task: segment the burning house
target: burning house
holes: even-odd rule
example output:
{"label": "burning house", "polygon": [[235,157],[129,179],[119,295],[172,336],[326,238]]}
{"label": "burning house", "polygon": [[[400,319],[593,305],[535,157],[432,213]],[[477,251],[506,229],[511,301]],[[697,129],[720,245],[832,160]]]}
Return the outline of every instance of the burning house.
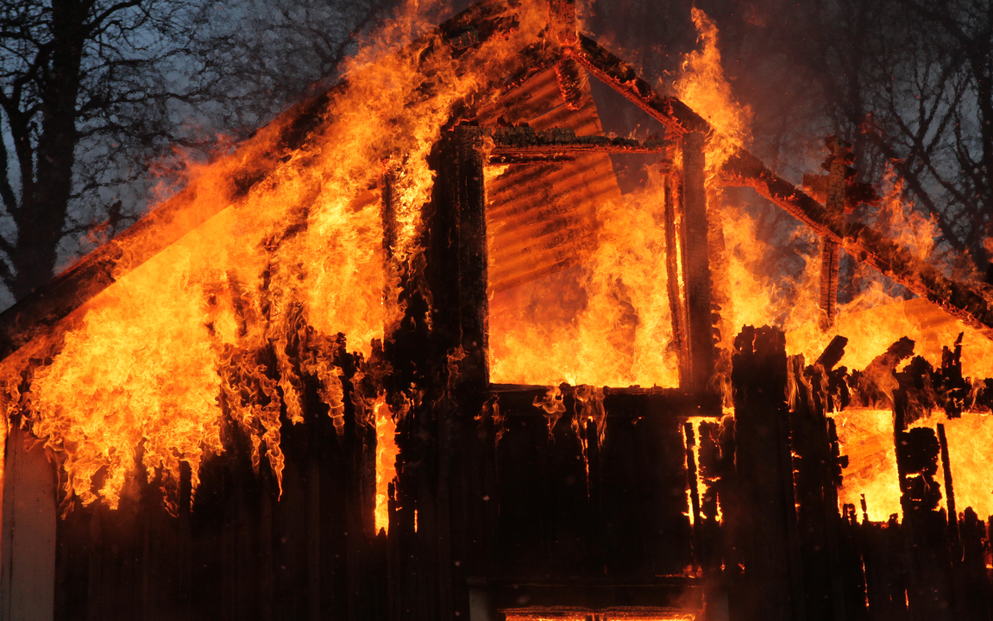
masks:
{"label": "burning house", "polygon": [[[0,317],[6,440],[0,573],[3,619],[436,619],[507,620],[988,619],[993,612],[989,523],[993,499],[986,468],[993,442],[993,358],[993,287],[951,279],[899,242],[845,216],[847,207],[881,200],[874,189],[850,182],[846,145],[831,138],[825,175],[791,185],[746,151],[726,110],[692,110],[694,82],[664,97],[607,48],[578,30],[571,1],[488,0],[475,5],[404,48],[370,60],[328,91],[294,107],[236,149],[197,170],[188,187]],[[800,221],[822,240],[817,272],[790,332],[764,326],[771,311],[731,255],[732,214],[721,207],[721,187],[750,188]],[[918,295],[919,299],[846,316],[837,307],[838,255],[842,250]],[[608,137],[590,92],[590,80],[606,84],[665,130],[643,140]],[[652,161],[649,178],[637,191],[621,192],[613,162],[640,155]]]}

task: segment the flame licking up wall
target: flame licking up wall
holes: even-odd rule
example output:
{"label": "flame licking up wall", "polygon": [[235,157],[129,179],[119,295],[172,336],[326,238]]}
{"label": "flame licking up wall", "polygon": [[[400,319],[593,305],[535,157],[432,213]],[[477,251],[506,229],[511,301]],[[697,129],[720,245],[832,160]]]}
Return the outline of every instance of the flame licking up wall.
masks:
{"label": "flame licking up wall", "polygon": [[[34,370],[28,395],[10,395],[31,422],[34,433],[56,452],[66,473],[65,490],[87,504],[99,498],[116,508],[138,461],[150,481],[159,475],[166,491],[175,491],[181,461],[190,463],[195,487],[202,459],[223,449],[222,420],[226,415],[251,438],[255,467],[266,458],[280,483],[283,459],[279,445],[282,414],[293,423],[302,422],[308,382],[314,385],[339,430],[344,398],[336,356],[342,353],[334,335],[347,334],[347,347],[368,357],[373,339],[381,339],[402,308],[398,302],[384,303],[385,278],[378,182],[385,168],[378,164],[396,158],[402,171],[398,200],[397,257],[419,252],[420,209],[429,196],[433,178],[426,159],[455,103],[495,75],[504,75],[519,50],[544,26],[544,13],[531,5],[520,8],[517,28],[455,58],[439,34],[426,35],[400,52],[361,51],[346,69],[347,89],[334,90],[322,124],[299,149],[292,151],[266,141],[265,130],[246,149],[196,170],[194,203],[223,200],[229,207],[126,275],[75,313],[69,331],[42,356],[52,360]],[[269,157],[278,164],[238,200],[208,188],[225,186],[232,170],[251,165],[250,157]],[[374,406],[376,395],[354,394],[359,420],[387,425],[385,405]],[[418,26],[416,2],[405,17],[390,24],[394,30]],[[396,42],[397,32],[379,34]],[[16,379],[23,370],[7,370]]]}

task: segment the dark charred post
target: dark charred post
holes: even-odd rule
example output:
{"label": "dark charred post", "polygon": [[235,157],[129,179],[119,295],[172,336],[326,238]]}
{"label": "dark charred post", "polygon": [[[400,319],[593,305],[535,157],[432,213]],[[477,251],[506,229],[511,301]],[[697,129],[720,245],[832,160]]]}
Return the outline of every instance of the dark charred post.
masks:
{"label": "dark charred post", "polygon": [[943,510],[938,509],[941,493],[940,487],[934,478],[937,472],[940,446],[934,431],[928,428],[913,428],[906,431],[906,415],[910,406],[907,386],[902,386],[894,392],[896,455],[901,488],[901,504],[904,516],[904,538],[909,569],[909,581],[907,593],[911,621],[940,620],[950,619],[953,612],[951,598],[951,565],[947,522]]}
{"label": "dark charred post", "polygon": [[742,504],[731,518],[740,534],[739,544],[744,566],[743,582],[732,604],[737,619],[764,619],[782,621],[804,619],[804,600],[793,484],[793,469],[791,457],[788,407],[786,402],[787,368],[784,333],[771,328],[755,329],[747,325],[735,340],[735,351],[732,357],[732,383],[735,413],[736,466]]}
{"label": "dark charred post", "polygon": [[[802,355],[789,358],[791,379],[796,391],[791,416],[796,491],[806,606],[806,618],[810,621],[846,620],[847,597],[845,591],[849,576],[842,571],[839,542],[840,521],[837,492],[839,466],[833,452],[829,421],[825,415],[827,398],[822,392],[822,377],[831,370],[819,365],[805,370]],[[863,586],[861,611],[864,615],[864,590]]]}
{"label": "dark charred post", "polygon": [[949,536],[954,559],[959,546],[958,514],[956,509],[952,474],[949,456],[949,450],[944,425],[938,422],[937,431],[945,490]]}
{"label": "dark charred post", "polygon": [[907,605],[909,584],[908,565],[904,537],[904,525],[899,523],[895,514],[886,525],[864,521],[860,526],[860,545],[866,580],[866,596],[870,621],[906,621],[910,618]]}
{"label": "dark charred post", "polygon": [[485,555],[488,508],[480,490],[486,489],[485,476],[486,433],[480,435],[476,417],[482,413],[489,382],[486,361],[487,307],[486,240],[483,174],[482,130],[477,127],[457,126],[443,140],[435,161],[437,176],[429,221],[430,232],[426,278],[432,297],[432,318],[429,359],[422,361],[420,372],[430,374],[423,380],[431,384],[423,412],[419,412],[421,433],[431,439],[419,459],[425,464],[435,462],[413,481],[406,474],[401,477],[399,491],[412,484],[415,488],[418,522],[415,543],[423,555],[417,561],[422,590],[410,594],[412,605],[422,605],[427,590],[437,592],[437,610],[421,609],[425,618],[469,617],[467,577],[484,572],[489,562]]}
{"label": "dark charred post", "polygon": [[985,550],[986,526],[971,508],[964,510],[961,526],[961,538],[963,549],[960,577],[961,597],[957,602],[959,606],[959,619],[970,621],[989,620],[991,610],[991,588],[985,560]]}
{"label": "dark charred post", "polygon": [[[462,360],[460,386],[466,396],[473,394],[478,401],[489,384],[488,368],[486,360],[488,330],[487,261],[487,247],[485,213],[485,193],[483,172],[484,156],[482,149],[482,131],[475,127],[461,126],[456,129],[458,168],[457,177],[458,197],[459,297],[461,332],[461,346],[466,358]],[[482,406],[482,402],[469,404],[477,409]]]}
{"label": "dark charred post", "polygon": [[705,135],[700,132],[689,132],[682,137],[683,173],[682,193],[684,230],[683,245],[683,260],[688,322],[687,326],[691,377],[688,385],[683,385],[684,389],[697,392],[705,390],[714,372],[714,350],[711,311],[711,277],[709,263],[707,204],[705,185]]}

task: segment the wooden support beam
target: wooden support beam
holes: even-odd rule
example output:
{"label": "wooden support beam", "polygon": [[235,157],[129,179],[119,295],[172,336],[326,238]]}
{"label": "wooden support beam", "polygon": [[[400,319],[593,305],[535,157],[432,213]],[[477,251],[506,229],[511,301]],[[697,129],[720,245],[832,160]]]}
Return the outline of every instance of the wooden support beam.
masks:
{"label": "wooden support beam", "polygon": [[682,388],[698,391],[704,391],[714,373],[714,357],[713,324],[711,314],[711,276],[709,260],[707,199],[705,185],[705,135],[699,132],[690,132],[682,136],[683,177],[682,181],[683,235],[683,282],[686,293],[686,308],[688,341],[690,358],[690,381]]}

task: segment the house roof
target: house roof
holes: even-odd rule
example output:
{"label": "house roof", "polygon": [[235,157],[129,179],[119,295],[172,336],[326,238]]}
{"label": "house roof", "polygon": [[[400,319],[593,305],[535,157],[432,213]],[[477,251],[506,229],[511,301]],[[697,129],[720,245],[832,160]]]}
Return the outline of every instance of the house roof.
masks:
{"label": "house roof", "polygon": [[[222,211],[243,204],[250,193],[271,180],[289,153],[312,141],[327,123],[336,123],[335,107],[356,84],[357,73],[321,94],[292,107],[233,151],[209,164],[184,190],[149,213],[145,218],[0,315],[0,359],[6,359],[29,343],[59,335],[78,318],[83,306],[122,277]],[[711,131],[708,123],[678,99],[661,95],[630,66],[586,34],[564,41],[559,27],[541,30],[501,63],[502,73],[494,74],[459,100],[464,112],[474,115],[481,124],[528,122],[533,128],[571,127],[579,134],[600,133],[596,109],[586,92],[577,111],[564,104],[553,67],[563,59],[570,59],[663,124],[671,135]],[[512,171],[492,181],[494,229],[506,234],[495,238],[493,281],[496,289],[570,265],[581,254],[585,235],[583,205],[589,199],[618,191],[608,159],[603,153],[582,156],[552,173],[540,167]],[[805,223],[819,235],[842,244],[846,251],[993,339],[993,287],[952,280],[882,234],[861,223],[848,222],[775,173],[742,148],[725,163],[722,173],[725,184],[751,187]],[[424,82],[418,97],[431,98],[448,85],[432,81],[438,53],[445,55],[457,74],[478,62],[488,43],[522,31],[520,0],[492,0],[476,4],[405,48]],[[517,197],[523,187],[553,195],[543,211],[522,208]],[[530,245],[525,255],[513,242],[525,229],[544,242]],[[366,192],[364,201],[377,200],[377,194]],[[570,235],[562,235],[562,223],[568,223]]]}

